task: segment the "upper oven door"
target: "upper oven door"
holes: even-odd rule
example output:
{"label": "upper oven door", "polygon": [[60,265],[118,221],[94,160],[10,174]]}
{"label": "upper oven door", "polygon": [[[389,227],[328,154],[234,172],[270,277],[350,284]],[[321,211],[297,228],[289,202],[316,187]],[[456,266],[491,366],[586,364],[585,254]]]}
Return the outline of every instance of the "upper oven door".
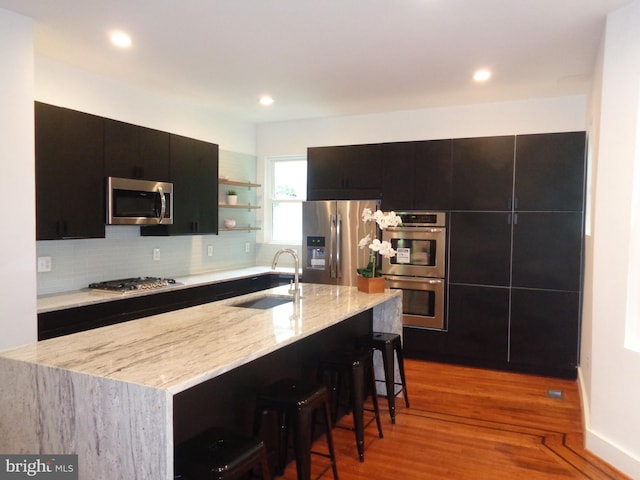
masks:
{"label": "upper oven door", "polygon": [[387,275],[397,275],[444,278],[445,274],[445,256],[446,234],[445,228],[433,227],[391,227],[383,231],[383,240],[389,241],[398,254],[390,258],[383,257],[382,266],[382,272]]}

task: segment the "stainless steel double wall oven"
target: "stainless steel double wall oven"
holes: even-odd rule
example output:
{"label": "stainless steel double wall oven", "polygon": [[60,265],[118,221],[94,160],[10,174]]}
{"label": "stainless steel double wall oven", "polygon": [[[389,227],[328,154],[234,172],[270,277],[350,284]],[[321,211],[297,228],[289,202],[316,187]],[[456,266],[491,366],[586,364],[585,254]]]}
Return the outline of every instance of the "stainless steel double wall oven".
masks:
{"label": "stainless steel double wall oven", "polygon": [[446,212],[407,211],[397,213],[402,219],[402,226],[390,227],[383,231],[383,240],[389,241],[397,252],[396,256],[389,258],[383,258],[382,271],[390,288],[401,289],[403,293],[403,325],[408,326],[445,330],[445,316],[444,312],[446,277]]}

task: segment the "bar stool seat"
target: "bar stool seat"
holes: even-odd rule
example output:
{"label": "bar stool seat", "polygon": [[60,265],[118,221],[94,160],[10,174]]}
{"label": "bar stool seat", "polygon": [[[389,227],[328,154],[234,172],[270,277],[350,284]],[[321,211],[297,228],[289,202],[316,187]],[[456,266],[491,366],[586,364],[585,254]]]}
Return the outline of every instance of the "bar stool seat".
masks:
{"label": "bar stool seat", "polygon": [[[363,336],[358,339],[358,345],[366,348],[380,351],[382,356],[385,380],[376,379],[377,382],[384,382],[386,387],[387,397],[391,421],[395,424],[396,417],[395,398],[403,392],[406,408],[410,407],[407,390],[404,366],[401,335],[384,332],[372,332],[371,335]],[[395,382],[395,376],[394,356],[397,358],[401,382]],[[396,390],[397,385],[401,387]]]}
{"label": "bar stool seat", "polygon": [[175,454],[175,478],[187,480],[235,480],[259,467],[262,480],[270,479],[266,450],[263,441],[252,437],[243,436],[222,427],[214,427],[177,446]]}
{"label": "bar stool seat", "polygon": [[[320,362],[318,373],[321,380],[328,376],[332,395],[332,423],[336,425],[341,388],[346,379],[349,384],[349,406],[352,413],[357,448],[360,461],[364,462],[364,430],[374,419],[377,424],[379,438],[383,438],[373,366],[373,359],[371,351],[337,351],[330,354]],[[367,386],[372,399],[373,408],[365,408],[366,392]],[[368,411],[374,414],[365,425],[364,418],[364,411]]]}
{"label": "bar stool seat", "polygon": [[[254,419],[254,434],[256,435],[261,431],[262,417],[271,410],[278,414],[278,426],[279,436],[277,449],[278,453],[278,474],[282,475],[285,469],[288,446],[289,424],[293,425],[293,446],[298,480],[311,480],[311,453],[318,455],[329,459],[329,465],[323,469],[318,478],[322,476],[328,469],[332,468],[334,480],[338,480],[337,468],[331,426],[329,400],[329,395],[325,386],[300,380],[290,379],[283,379],[268,386],[258,394],[256,404],[256,413]],[[312,450],[312,436],[314,427],[315,413],[322,409],[325,420],[325,433],[328,450],[328,454]]]}

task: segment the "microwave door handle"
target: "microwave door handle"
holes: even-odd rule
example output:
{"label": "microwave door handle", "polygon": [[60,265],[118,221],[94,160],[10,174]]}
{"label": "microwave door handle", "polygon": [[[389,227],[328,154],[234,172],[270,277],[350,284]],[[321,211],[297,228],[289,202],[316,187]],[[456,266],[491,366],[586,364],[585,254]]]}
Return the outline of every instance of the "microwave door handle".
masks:
{"label": "microwave door handle", "polygon": [[157,190],[160,196],[161,202],[161,210],[159,220],[160,225],[164,219],[166,210],[166,200],[164,194],[163,189],[160,185],[159,187],[158,185]]}

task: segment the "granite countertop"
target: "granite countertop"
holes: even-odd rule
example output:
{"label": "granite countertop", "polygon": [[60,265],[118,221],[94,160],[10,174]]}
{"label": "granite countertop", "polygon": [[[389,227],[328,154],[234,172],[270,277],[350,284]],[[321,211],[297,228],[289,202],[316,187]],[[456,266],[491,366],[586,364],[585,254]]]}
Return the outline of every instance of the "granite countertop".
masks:
{"label": "granite countertop", "polygon": [[256,275],[275,274],[294,274],[294,268],[273,268],[262,266],[212,272],[179,277],[174,277],[177,283],[160,289],[131,291],[123,293],[115,292],[98,291],[85,288],[80,290],[53,294],[42,295],[37,297],[37,313],[41,313],[78,307],[138,296],[149,295],[214,283],[251,277]]}
{"label": "granite countertop", "polygon": [[[65,336],[1,352],[2,357],[141,385],[175,394],[317,332],[359,313],[372,308],[401,295],[401,291],[388,289],[382,294],[368,294],[360,292],[354,287],[308,284],[300,284],[302,296],[298,306],[291,302],[265,310],[233,306],[245,300],[258,298],[267,295],[287,295],[288,286],[282,286],[263,291]],[[216,274],[210,274],[207,281],[220,281]],[[260,269],[250,269],[249,275],[255,275]],[[183,288],[190,284],[193,279],[184,282]]]}

